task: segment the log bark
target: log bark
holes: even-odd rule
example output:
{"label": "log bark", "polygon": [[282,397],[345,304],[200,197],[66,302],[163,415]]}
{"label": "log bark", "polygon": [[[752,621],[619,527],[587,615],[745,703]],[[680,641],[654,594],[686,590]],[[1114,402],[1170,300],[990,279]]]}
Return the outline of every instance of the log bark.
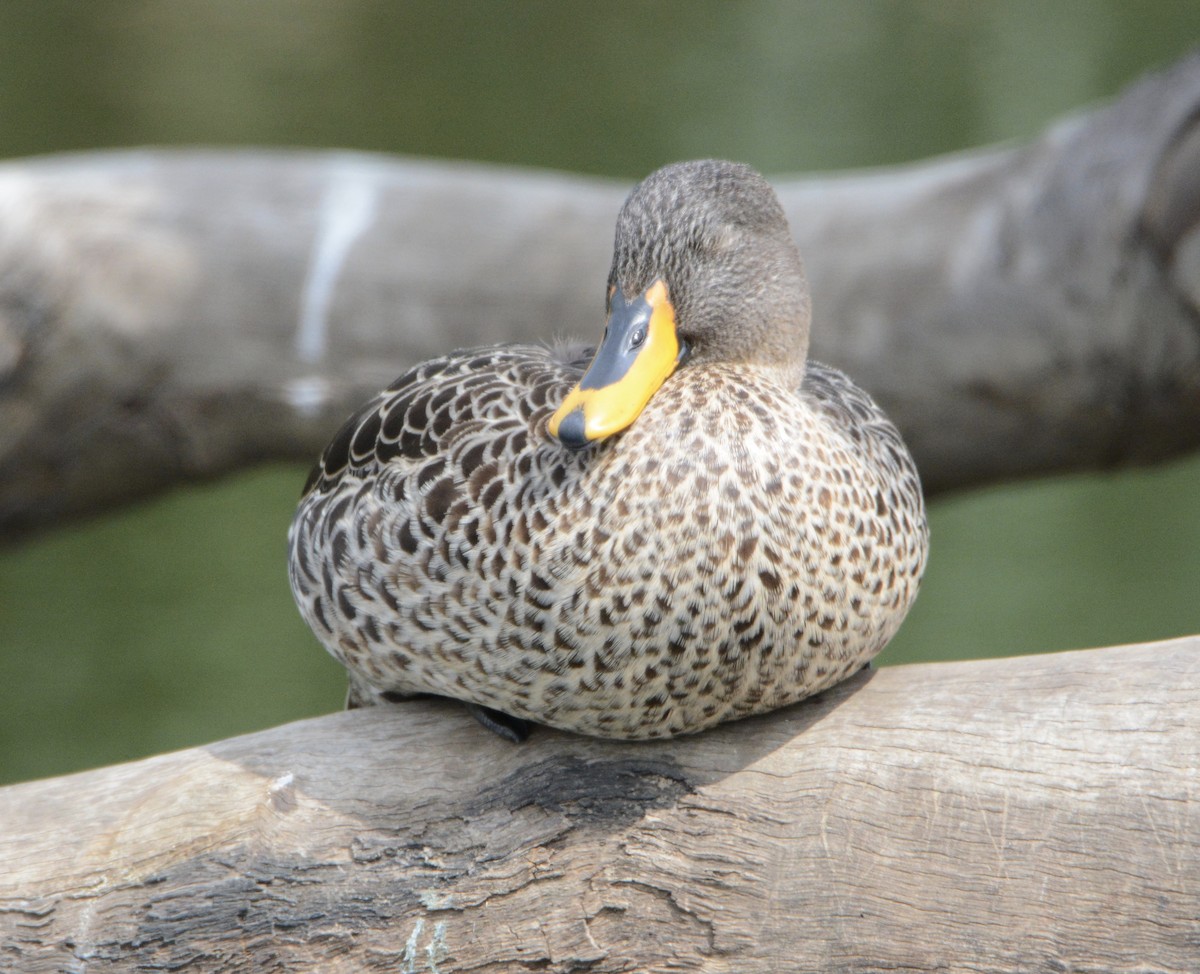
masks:
{"label": "log bark", "polygon": [[[349,411],[407,365],[458,345],[598,334],[614,216],[628,185],[559,175],[328,152],[226,152],[142,150],[14,161],[0,167],[0,536],[9,538],[191,479],[211,477],[266,459],[312,459]],[[1200,447],[1200,54],[1133,86],[1112,104],[1061,122],[1032,143],[873,173],[776,181],[813,279],[815,355],[848,370],[892,412],[910,442],[931,493],[1029,474],[1155,461]]]}
{"label": "log bark", "polygon": [[860,675],[816,700],[689,738],[655,743],[600,742],[542,729],[520,747],[491,736],[454,704],[433,701],[341,713],[140,762],[0,789],[0,968],[23,971],[270,970],[470,972],[1049,971],[1196,971],[1200,953],[1200,805],[1197,798],[1200,636],[1171,642],[1013,659],[897,667]]}

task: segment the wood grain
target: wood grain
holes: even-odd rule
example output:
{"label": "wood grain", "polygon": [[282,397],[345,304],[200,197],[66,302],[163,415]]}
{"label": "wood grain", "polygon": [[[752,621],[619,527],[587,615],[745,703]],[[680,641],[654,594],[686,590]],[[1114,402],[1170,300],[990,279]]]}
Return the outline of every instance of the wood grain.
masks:
{"label": "wood grain", "polygon": [[[344,153],[148,149],[11,161],[0,166],[0,539],[11,539],[184,482],[216,476],[272,458],[310,463],[349,413],[412,363],[459,347],[513,340],[598,337],[615,215],[629,185],[555,174]],[[843,369],[880,401],[905,433],[931,493],[1033,474],[1154,462],[1200,446],[1200,56],[1196,54],[1132,86],[1111,104],[1058,122],[1033,142],[868,173],[774,180],[808,267],[814,298],[813,356]]]}
{"label": "wood grain", "polygon": [[646,744],[600,742],[539,729],[528,744],[514,747],[485,732],[454,704],[425,702],[337,714],[131,764],[0,789],[0,969],[21,971],[272,970],[459,972],[774,971],[1195,971],[1200,963],[1200,735],[1200,636],[1161,643],[1003,660],[896,667],[862,675],[812,702],[686,739]]}

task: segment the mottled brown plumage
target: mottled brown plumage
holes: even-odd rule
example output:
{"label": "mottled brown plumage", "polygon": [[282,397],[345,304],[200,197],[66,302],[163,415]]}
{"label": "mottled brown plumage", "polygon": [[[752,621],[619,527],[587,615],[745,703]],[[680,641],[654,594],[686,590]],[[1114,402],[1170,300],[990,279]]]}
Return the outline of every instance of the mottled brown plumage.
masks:
{"label": "mottled brown plumage", "polygon": [[604,737],[647,738],[694,732],[727,720],[778,708],[829,687],[867,663],[891,639],[915,597],[927,555],[927,529],[918,475],[897,431],[868,396],[837,370],[807,360],[808,298],[801,265],[773,192],[754,171],[730,163],[702,162],[666,167],[634,189],[619,218],[610,286],[635,295],[657,278],[666,281],[688,356],[626,430],[581,451],[570,451],[547,432],[547,420],[584,373],[588,357],[535,346],[510,345],[461,351],[416,367],[360,410],[330,444],[308,484],[290,533],[290,574],[298,606],[322,643],[349,669],[355,704],[426,692],[456,698],[514,717]]}

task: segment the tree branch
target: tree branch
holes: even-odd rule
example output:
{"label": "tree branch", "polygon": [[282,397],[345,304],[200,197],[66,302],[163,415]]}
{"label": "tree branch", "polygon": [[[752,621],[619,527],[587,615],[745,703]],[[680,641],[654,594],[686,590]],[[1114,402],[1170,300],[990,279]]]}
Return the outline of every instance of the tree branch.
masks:
{"label": "tree branch", "polygon": [[1003,660],[896,667],[861,676],[811,702],[688,738],[658,743],[606,743],[541,729],[519,748],[491,736],[455,705],[427,702],[342,713],[131,764],[0,789],[0,957],[14,969],[116,971],[197,967],[209,970],[591,971],[950,970],[1186,971],[1194,969],[1200,897],[1200,822],[1194,797],[1200,636],[1166,643]]}
{"label": "tree branch", "polygon": [[[312,460],[347,412],[409,364],[459,345],[598,334],[614,215],[628,186],[594,179],[326,152],[224,152],[145,150],[17,161],[0,166],[0,529],[6,537],[108,507],[183,480],[210,477],[268,458]],[[1200,54],[1133,86],[1113,104],[1057,124],[1034,143],[873,173],[777,182],[813,279],[816,355],[843,367],[880,398],[900,423],[932,492],[1030,474],[1154,461],[1200,447]]]}

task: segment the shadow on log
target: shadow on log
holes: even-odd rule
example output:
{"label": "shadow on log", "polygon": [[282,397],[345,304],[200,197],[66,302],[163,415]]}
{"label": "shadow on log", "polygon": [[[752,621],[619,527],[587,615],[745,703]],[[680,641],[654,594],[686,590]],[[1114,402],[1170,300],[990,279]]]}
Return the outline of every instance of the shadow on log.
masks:
{"label": "shadow on log", "polygon": [[[415,361],[464,345],[599,334],[615,215],[628,186],[607,181],[477,166],[424,163],[345,153],[142,150],[14,161],[0,168],[0,538],[8,539],[190,480],[209,478],[270,458],[310,462],[353,409]],[[844,369],[879,400],[906,435],[930,492],[1033,474],[1150,462],[1200,448],[1200,58],[1199,53],[1132,86],[1111,105],[1059,122],[1035,142],[866,174],[774,180],[807,263],[814,297],[813,355]]]}
{"label": "shadow on log", "polygon": [[342,713],[131,764],[0,789],[0,966],[13,970],[126,971],[154,969],[459,972],[844,971],[1191,971],[1200,955],[1200,806],[1196,799],[1200,637],[1163,643],[1034,657],[900,667],[864,674],[811,702],[683,740],[638,744],[600,742],[540,729],[528,744],[514,747],[485,732],[456,705],[428,702]]}

